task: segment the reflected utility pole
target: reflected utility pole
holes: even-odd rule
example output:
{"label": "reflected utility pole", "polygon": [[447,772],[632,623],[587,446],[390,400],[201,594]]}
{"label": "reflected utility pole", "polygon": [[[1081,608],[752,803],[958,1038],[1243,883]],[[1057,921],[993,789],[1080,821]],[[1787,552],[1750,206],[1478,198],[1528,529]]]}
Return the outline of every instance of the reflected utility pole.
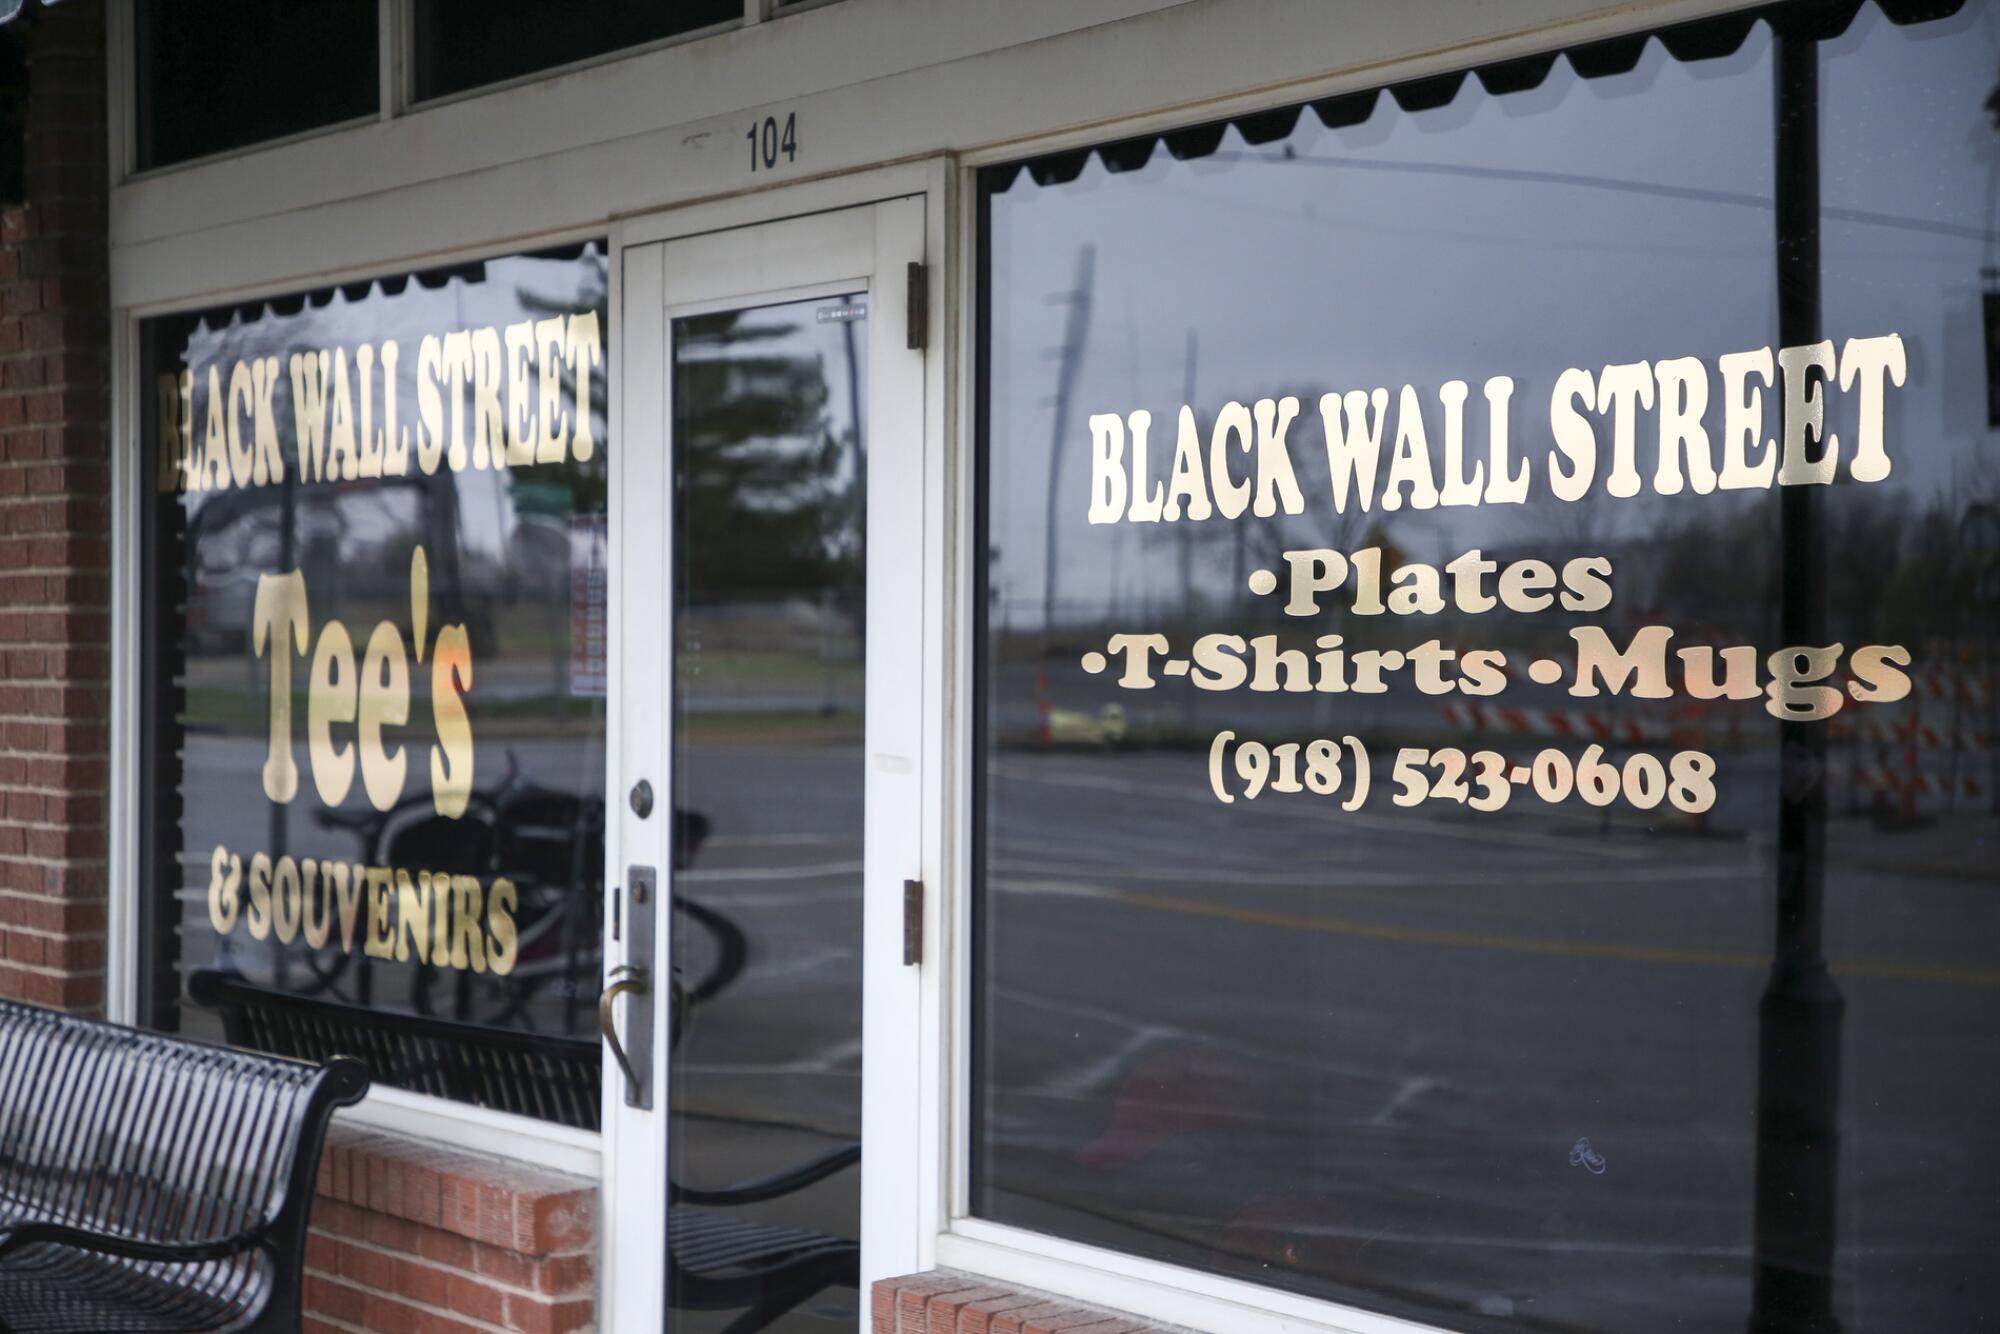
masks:
{"label": "reflected utility pole", "polygon": [[[1191,625],[1194,618],[1194,600],[1192,582],[1192,546],[1191,525],[1184,522],[1175,524],[1178,549],[1183,620]],[[1186,332],[1186,345],[1182,402],[1191,408],[1195,401],[1197,377],[1198,331],[1191,326]]]}
{"label": "reflected utility pole", "polygon": [[1051,302],[1069,304],[1056,381],[1045,515],[1044,644],[1052,638],[1056,618],[1059,497],[1060,468],[1072,394],[1090,323],[1094,274],[1094,246],[1085,243],[1078,252],[1075,280],[1068,291],[1052,295]]}
{"label": "reflected utility pole", "polygon": [[[283,574],[301,568],[297,552],[298,465],[295,459],[295,466],[284,470],[281,494],[278,573]],[[271,863],[274,868],[289,850],[289,804],[274,801],[268,803],[268,841]],[[283,991],[288,985],[288,950],[275,931],[270,936],[271,986]],[[269,650],[274,655],[292,653],[293,643],[290,629],[281,622],[273,622]],[[293,738],[286,736],[285,744],[290,747]]]}
{"label": "reflected utility pole", "polygon": [[[1823,958],[1827,738],[1822,723],[1780,722],[1776,920],[1772,968],[1760,1005],[1751,1334],[1832,1334],[1840,1328],[1832,1307],[1837,1211],[1838,1102],[1843,1001]],[[1775,215],[1779,339],[1783,347],[1820,341],[1819,126],[1817,42],[1792,18],[1778,22],[1775,44],[1776,90]],[[1785,644],[1825,644],[1827,597],[1821,487],[1779,488],[1781,557],[1780,634]]]}
{"label": "reflected utility pole", "polygon": [[[1195,603],[1193,586],[1192,542],[1191,523],[1178,521],[1174,526],[1178,550],[1182,608],[1182,633],[1189,633],[1195,621]],[[1191,409],[1196,400],[1198,345],[1198,331],[1191,326],[1186,332],[1186,345],[1182,402]],[[1182,688],[1182,722],[1185,734],[1192,736],[1195,724],[1195,691]]]}

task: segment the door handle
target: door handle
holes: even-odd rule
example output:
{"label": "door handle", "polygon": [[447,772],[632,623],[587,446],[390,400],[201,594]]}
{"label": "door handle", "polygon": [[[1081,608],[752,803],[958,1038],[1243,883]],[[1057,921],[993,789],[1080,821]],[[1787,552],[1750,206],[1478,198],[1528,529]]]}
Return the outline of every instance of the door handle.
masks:
{"label": "door handle", "polygon": [[[653,867],[629,866],[625,885],[613,901],[613,939],[622,938],[625,962],[610,970],[598,1003],[599,1026],[604,1042],[625,1077],[624,1103],[628,1107],[651,1110],[654,1061],[654,1004],[636,1002],[650,996],[654,958],[658,876]],[[615,1002],[620,994],[632,994],[636,1003],[629,1008],[627,1031],[622,1041],[616,1027]]]}
{"label": "door handle", "polygon": [[610,983],[602,990],[598,1008],[599,1025],[604,1040],[625,1076],[627,1105],[645,1107],[650,1106],[650,1082],[640,1077],[617,1034],[614,1008],[618,995],[629,992],[638,997],[650,996],[650,983],[648,971],[639,965],[622,965],[612,970]]}

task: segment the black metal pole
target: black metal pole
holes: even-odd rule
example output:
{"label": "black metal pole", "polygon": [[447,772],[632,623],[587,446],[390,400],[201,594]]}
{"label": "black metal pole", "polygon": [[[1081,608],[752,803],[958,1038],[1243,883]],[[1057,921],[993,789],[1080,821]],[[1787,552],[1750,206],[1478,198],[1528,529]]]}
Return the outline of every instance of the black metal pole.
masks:
{"label": "black metal pole", "polygon": [[[1823,958],[1826,736],[1822,722],[1781,722],[1774,952],[1771,972],[1760,1005],[1752,1307],[1749,1322],[1751,1334],[1831,1334],[1839,1329],[1833,1302],[1838,1176],[1838,1102],[1843,1001]],[[1776,42],[1776,141],[1775,204],[1779,333],[1782,346],[1800,346],[1820,341],[1820,284],[1817,45],[1812,36],[1780,30]],[[1824,645],[1827,616],[1823,491],[1813,485],[1780,488],[1780,631],[1784,645]]]}

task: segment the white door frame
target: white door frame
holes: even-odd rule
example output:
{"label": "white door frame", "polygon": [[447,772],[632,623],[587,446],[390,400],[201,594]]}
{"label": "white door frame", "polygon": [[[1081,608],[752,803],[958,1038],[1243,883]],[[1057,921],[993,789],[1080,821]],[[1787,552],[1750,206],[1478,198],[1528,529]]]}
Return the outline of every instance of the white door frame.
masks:
{"label": "white door frame", "polygon": [[[673,308],[745,303],[808,291],[869,289],[869,511],[863,1132],[863,1328],[868,1281],[929,1265],[943,1212],[942,1111],[947,1086],[940,984],[949,941],[945,918],[945,726],[951,670],[945,618],[949,539],[945,377],[952,337],[942,317],[950,175],[940,162],[889,169],[627,221],[619,229],[618,301],[611,458],[611,701],[607,758],[606,970],[626,961],[611,936],[610,907],[633,864],[658,868],[663,890],[670,880],[670,699],[661,685],[672,678],[669,614],[669,322]],[[659,1329],[664,1303],[667,1017],[658,987],[651,999],[655,1041],[652,1110],[628,1109],[615,1061],[605,1061],[599,1328],[617,1334]],[[920,878],[928,889],[922,967],[902,966],[902,881]],[[906,342],[907,265],[927,265],[926,348],[911,351]],[[652,785],[656,809],[641,820],[626,797],[642,777]],[[668,910],[657,911],[654,959],[667,960]],[[619,1006],[620,1032],[629,1031],[629,997]]]}

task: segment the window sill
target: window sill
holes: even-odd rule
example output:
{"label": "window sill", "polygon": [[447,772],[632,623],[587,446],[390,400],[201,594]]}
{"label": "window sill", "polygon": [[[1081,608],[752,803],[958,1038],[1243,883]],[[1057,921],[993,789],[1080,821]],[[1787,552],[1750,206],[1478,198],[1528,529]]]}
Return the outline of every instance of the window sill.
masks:
{"label": "window sill", "polygon": [[[1446,1334],[1437,1327],[1384,1315],[978,1219],[959,1218],[936,1241],[937,1273],[972,1277],[970,1282],[1058,1295],[1047,1300],[1072,1302],[1082,1309],[1105,1308],[1135,1322],[1133,1330],[1182,1327],[1221,1334]],[[980,1326],[906,1324],[888,1327],[887,1334],[970,1334]],[[1094,1329],[1089,1334],[1115,1334],[1111,1328]]]}
{"label": "window sill", "polygon": [[362,1104],[337,1114],[336,1125],[456,1146],[471,1153],[597,1181],[602,1177],[601,1137],[598,1133],[378,1085]]}
{"label": "window sill", "polygon": [[943,1269],[876,1281],[870,1293],[871,1334],[1058,1334],[1165,1334],[1179,1327],[1157,1325],[1117,1312],[1084,1306],[1033,1289],[989,1282],[972,1274]]}

